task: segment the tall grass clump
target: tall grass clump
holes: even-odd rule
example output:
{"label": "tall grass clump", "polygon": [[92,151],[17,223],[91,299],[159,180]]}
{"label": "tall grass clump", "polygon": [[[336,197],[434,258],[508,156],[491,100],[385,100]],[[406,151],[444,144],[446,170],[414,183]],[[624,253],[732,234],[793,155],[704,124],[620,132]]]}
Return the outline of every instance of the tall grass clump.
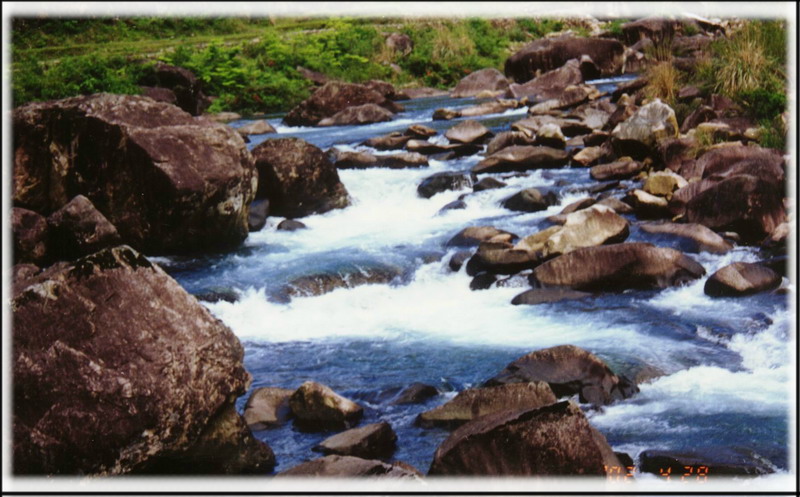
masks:
{"label": "tall grass clump", "polygon": [[645,93],[650,99],[658,98],[673,107],[676,103],[677,94],[682,85],[683,76],[669,61],[664,61],[649,67],[646,72],[646,76],[648,80],[648,84],[645,88]]}

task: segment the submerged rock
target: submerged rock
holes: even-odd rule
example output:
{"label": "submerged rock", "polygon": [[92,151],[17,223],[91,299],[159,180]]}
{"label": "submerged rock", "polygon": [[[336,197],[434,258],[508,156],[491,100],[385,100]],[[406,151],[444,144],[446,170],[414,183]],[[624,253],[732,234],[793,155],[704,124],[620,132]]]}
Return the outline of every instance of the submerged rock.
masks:
{"label": "submerged rock", "polygon": [[541,381],[548,383],[556,397],[578,395],[581,402],[590,403],[596,406],[605,405],[631,396],[639,391],[635,384],[623,376],[617,376],[602,360],[585,350],[572,345],[562,345],[532,352],[512,362],[496,376],[486,382],[485,386],[492,386],[523,382]]}
{"label": "submerged rock", "polygon": [[705,226],[694,223],[679,224],[673,223],[644,223],[638,226],[647,233],[666,234],[689,240],[693,243],[693,252],[699,252],[703,251],[720,254],[725,253],[732,249],[731,244],[726,241],[719,235]]}
{"label": "submerged rock", "polygon": [[445,476],[468,475],[495,476],[521,476],[544,475],[550,476],[589,475],[605,476],[607,467],[621,465],[602,434],[590,425],[578,406],[568,400],[535,409],[497,412],[477,419],[456,429],[437,449],[428,474]]}
{"label": "submerged rock", "polygon": [[445,172],[437,173],[424,179],[417,188],[418,195],[424,198],[430,198],[438,193],[449,190],[458,190],[472,186],[472,181],[469,176],[463,173],[447,171]]}
{"label": "submerged rock", "polygon": [[421,383],[414,383],[403,389],[391,403],[394,405],[411,404],[419,404],[431,398],[439,395],[439,391],[434,386]]}
{"label": "submerged rock", "polygon": [[157,266],[127,246],[100,251],[71,263],[56,264],[21,285],[13,300],[14,474],[83,474],[108,475],[138,473],[155,474],[268,472],[275,465],[274,455],[266,445],[254,439],[234,409],[234,400],[245,392],[251,378],[242,365],[243,348],[234,334]]}
{"label": "submerged rock", "polygon": [[304,276],[294,279],[285,287],[284,293],[289,296],[318,296],[332,291],[339,288],[350,288],[367,284],[384,284],[389,283],[403,273],[399,267],[385,266],[362,268],[358,267],[350,268],[334,272],[321,273]]}
{"label": "submerged rock", "polygon": [[551,190],[543,194],[539,189],[533,188],[527,188],[503,200],[501,205],[510,210],[521,212],[536,212],[547,209],[548,207],[557,203],[557,197]]}
{"label": "submerged rock", "polygon": [[499,411],[537,408],[554,403],[557,399],[546,382],[531,382],[502,385],[493,387],[473,388],[461,392],[454,398],[446,403],[431,410],[421,413],[416,419],[415,424],[427,428],[434,427],[455,428],[479,417]]}
{"label": "submerged rock", "polygon": [[546,303],[550,303],[559,302],[565,300],[576,300],[591,297],[593,294],[562,288],[539,288],[528,290],[514,297],[511,301],[512,305],[536,305]]}

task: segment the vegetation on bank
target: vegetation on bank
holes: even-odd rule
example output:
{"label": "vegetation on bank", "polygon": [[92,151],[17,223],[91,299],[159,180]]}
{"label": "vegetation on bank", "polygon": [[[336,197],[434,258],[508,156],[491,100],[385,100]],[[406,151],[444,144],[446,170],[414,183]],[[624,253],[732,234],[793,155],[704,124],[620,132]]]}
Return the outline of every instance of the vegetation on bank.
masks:
{"label": "vegetation on bank", "polygon": [[672,62],[673,52],[670,39],[649,54],[658,62],[647,69],[646,74],[649,80],[646,90],[649,96],[660,98],[675,109],[679,122],[698,107],[697,103],[685,104],[677,102],[677,94],[682,86],[693,85],[703,90],[707,94],[718,94],[729,98],[744,109],[746,116],[754,120],[761,129],[760,144],[767,147],[785,149],[786,124],[782,122],[781,114],[787,110],[787,37],[785,20],[749,20],[728,37],[721,37],[713,41],[705,52],[704,57],[693,72],[680,71]]}
{"label": "vegetation on bank", "polygon": [[[126,94],[140,94],[139,84],[158,60],[187,68],[203,80],[205,93],[216,97],[209,111],[231,110],[246,114],[287,111],[310,94],[314,86],[295,70],[299,65],[351,83],[381,78],[400,87],[413,86],[452,87],[468,73],[485,67],[502,68],[506,58],[528,41],[568,28],[583,36],[588,34],[581,25],[558,19],[527,19],[259,18],[170,18],[136,17],[122,18],[50,19],[12,18],[13,105],[105,91]],[[784,147],[785,126],[780,120],[787,103],[786,23],[779,20],[750,20],[728,38],[718,38],[705,50],[706,56],[692,73],[682,72],[673,65],[671,39],[659,40],[646,55],[656,62],[646,71],[650,81],[647,91],[651,97],[660,97],[677,110],[679,121],[697,106],[677,102],[677,90],[688,84],[732,98],[762,127],[762,145]],[[388,49],[385,39],[392,32],[407,34],[415,47],[408,55]],[[621,36],[623,20],[611,20],[604,25],[611,35]]]}
{"label": "vegetation on bank", "polygon": [[[565,27],[564,21],[550,19],[462,20],[424,19],[383,19],[155,18],[130,18],[96,19],[12,19],[13,95],[14,105],[101,91],[121,93],[139,93],[138,82],[156,60],[186,67],[204,81],[206,93],[217,97],[210,111],[232,110],[245,113],[285,111],[310,94],[311,83],[298,74],[295,67],[302,66],[345,81],[360,82],[370,79],[383,79],[400,86],[451,87],[469,72],[486,67],[502,68],[505,59],[524,43]],[[393,32],[407,34],[415,46],[408,56],[386,48],[385,36]]]}

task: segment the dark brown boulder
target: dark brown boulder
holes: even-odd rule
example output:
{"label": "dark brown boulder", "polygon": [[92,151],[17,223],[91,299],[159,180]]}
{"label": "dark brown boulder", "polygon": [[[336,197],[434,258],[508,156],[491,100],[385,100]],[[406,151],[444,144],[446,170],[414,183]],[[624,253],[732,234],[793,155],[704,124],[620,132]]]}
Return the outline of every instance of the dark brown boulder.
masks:
{"label": "dark brown boulder", "polygon": [[366,87],[382,95],[386,98],[392,100],[400,100],[398,92],[392,84],[388,82],[380,80],[370,80],[362,84]]}
{"label": "dark brown boulder", "polygon": [[363,125],[373,123],[391,121],[394,114],[388,110],[373,103],[369,103],[361,105],[348,107],[336,113],[332,116],[321,119],[318,123],[318,126]]}
{"label": "dark brown boulder", "polygon": [[595,166],[590,169],[590,176],[594,179],[600,181],[623,179],[631,178],[645,169],[643,164],[628,158],[623,159],[610,163]]}
{"label": "dark brown boulder", "polygon": [[434,88],[424,87],[420,88],[404,88],[402,91],[407,95],[409,99],[413,99],[446,96],[450,94],[447,91]]}
{"label": "dark brown boulder", "polygon": [[125,242],[151,253],[174,253],[235,247],[247,237],[247,208],[255,192],[255,167],[240,135],[226,125],[195,119],[176,107],[139,96],[99,94],[54,101],[28,104],[14,110],[14,204],[48,215],[79,194],[85,195],[117,229]]}
{"label": "dark brown boulder", "polygon": [[528,97],[537,101],[541,101],[559,97],[562,91],[569,86],[579,84],[584,82],[584,78],[580,67],[580,62],[576,59],[571,59],[559,68],[548,71],[533,79],[523,84],[512,83],[509,87],[509,91],[514,98]]}
{"label": "dark brown boulder", "polygon": [[[14,473],[19,474],[61,474],[192,473],[200,468],[209,472],[268,472],[274,465],[274,457],[267,446],[254,440],[233,408],[234,399],[245,392],[251,378],[242,365],[243,349],[236,336],[163,271],[131,248],[123,246],[95,253],[74,262],[57,264],[32,278],[13,298],[13,379]],[[219,458],[211,465],[206,455],[216,451]]]}
{"label": "dark brown boulder", "polygon": [[290,126],[316,126],[322,119],[332,116],[348,107],[357,106],[365,104],[376,104],[392,112],[401,112],[402,107],[388,99],[383,95],[362,85],[348,83],[336,81],[330,81],[316,91],[313,95],[296,106],[284,118],[284,123]]}
{"label": "dark brown boulder", "polygon": [[611,102],[617,102],[622,96],[624,94],[631,96],[635,95],[638,91],[646,87],[649,81],[646,77],[640,77],[635,79],[623,82],[617,85],[617,88],[611,93]]}
{"label": "dark brown boulder", "polygon": [[271,215],[295,218],[345,207],[349,205],[348,193],[340,180],[337,172],[322,150],[298,138],[269,139],[255,147],[252,152],[258,170],[259,180],[256,198],[268,198],[270,202]]}
{"label": "dark brown boulder", "polygon": [[605,467],[621,465],[602,434],[592,427],[578,406],[569,400],[534,409],[498,412],[477,419],[456,429],[437,449],[428,475],[454,476],[459,475],[504,476],[529,476],[606,475]]}
{"label": "dark brown boulder", "polygon": [[714,297],[724,297],[743,296],[775,289],[781,285],[782,277],[770,268],[758,264],[737,262],[726,266],[717,271],[709,277],[705,284],[704,289],[705,294]]}
{"label": "dark brown boulder", "polygon": [[496,69],[492,68],[487,68],[473,72],[459,81],[459,82],[451,93],[452,98],[474,97],[482,92],[497,92],[501,94],[505,92],[508,88],[508,81],[504,75]]}
{"label": "dark brown boulder", "polygon": [[[567,118],[580,120],[586,126],[592,129],[592,133],[599,132],[604,128],[610,117],[616,110],[616,106],[605,99],[600,99],[586,103],[575,108],[567,114]],[[590,142],[594,139],[598,140],[601,144],[605,141],[607,135],[603,134],[599,136],[597,134],[589,140]]]}
{"label": "dark brown boulder", "polygon": [[523,83],[533,79],[538,71],[546,72],[561,67],[571,59],[579,59],[584,55],[588,55],[598,67],[603,75],[610,75],[617,74],[622,70],[624,46],[616,40],[599,38],[586,38],[566,36],[551,38],[544,38],[531,42],[506,60],[504,74],[518,83]]}
{"label": "dark brown boulder", "polygon": [[331,454],[358,457],[366,459],[379,459],[388,458],[395,451],[397,436],[388,422],[379,422],[348,430],[329,437],[312,449],[327,455]]}
{"label": "dark brown boulder", "polygon": [[434,136],[439,133],[435,129],[419,124],[414,124],[408,127],[404,134],[415,138],[419,138],[424,139]]}
{"label": "dark brown boulder", "polygon": [[476,121],[468,120],[461,122],[446,131],[445,136],[451,143],[481,143],[493,135],[485,126]]}
{"label": "dark brown boulder", "polygon": [[529,108],[529,114],[533,115],[554,113],[556,111],[571,108],[599,98],[601,94],[594,86],[582,84],[577,85],[571,85],[560,92],[558,97],[546,100],[535,105]]}
{"label": "dark brown boulder", "polygon": [[507,186],[507,184],[495,178],[489,177],[485,177],[473,185],[473,191],[478,192],[493,189],[501,188]]}
{"label": "dark brown boulder", "polygon": [[725,253],[731,250],[732,246],[719,235],[705,226],[694,223],[679,224],[673,223],[643,223],[638,227],[648,233],[665,234],[677,237],[691,241],[692,247],[691,252],[700,252],[702,251],[719,254]]}
{"label": "dark brown boulder", "polygon": [[744,242],[751,243],[759,242],[774,231],[786,218],[786,212],[783,205],[784,192],[782,186],[750,175],[737,175],[714,184],[691,198],[686,207],[686,218],[688,222],[702,224],[716,231],[733,231],[739,234]]}
{"label": "dark brown boulder", "polygon": [[699,174],[702,178],[717,177],[729,177],[739,174],[748,174],[770,182],[781,183],[785,181],[785,164],[782,153],[778,150],[767,148],[743,146],[729,146],[710,150],[699,157],[693,169],[696,178]]}
{"label": "dark brown boulder", "polygon": [[293,390],[281,388],[267,387],[262,387],[254,390],[247,401],[243,415],[244,420],[251,429],[257,430],[269,428],[285,423],[291,416],[291,411],[288,402],[289,398],[294,392]]}
{"label": "dark brown boulder", "polygon": [[530,289],[514,297],[511,301],[512,305],[537,305],[545,303],[550,303],[559,302],[565,300],[576,300],[591,297],[593,294],[562,288],[541,288],[537,289]]}
{"label": "dark brown boulder", "polygon": [[305,224],[299,221],[291,219],[285,219],[279,223],[276,227],[277,230],[282,231],[295,231],[301,229],[306,229],[307,227]]}
{"label": "dark brown boulder", "polygon": [[557,397],[579,395],[580,402],[604,405],[629,397],[639,390],[629,379],[615,375],[602,360],[585,350],[572,345],[562,345],[532,352],[512,362],[496,376],[486,382],[486,387],[514,383],[537,381],[546,382]]}
{"label": "dark brown boulder", "polygon": [[675,249],[658,247],[645,243],[623,243],[619,244],[581,248],[555,258],[537,267],[531,276],[531,282],[534,287],[565,286],[578,290],[593,291],[612,291],[630,289],[664,288],[685,283],[698,278],[705,274],[704,267]]}
{"label": "dark brown boulder", "polygon": [[71,260],[107,248],[118,245],[121,241],[120,237],[116,229],[94,206],[84,195],[78,195],[60,209],[49,216],[47,220],[50,236],[50,247],[51,257],[60,260]]}
{"label": "dark brown boulder", "polygon": [[475,419],[498,411],[532,409],[555,403],[557,399],[546,382],[531,382],[501,385],[493,387],[473,388],[460,392],[456,397],[442,405],[422,413],[416,418],[415,423],[419,426],[427,428],[434,427],[455,428]]}
{"label": "dark brown boulder", "polygon": [[[169,89],[173,92],[176,99],[174,103],[180,108],[194,116],[200,116],[212,101],[202,93],[202,82],[190,71],[180,67],[160,63],[155,66],[153,73],[147,76],[143,82],[151,86]],[[160,100],[165,102],[168,100]]]}
{"label": "dark brown boulder", "polygon": [[685,214],[687,205],[695,196],[717,184],[720,180],[716,178],[709,178],[698,181],[692,181],[682,188],[674,192],[668,204],[668,209],[673,216]]}
{"label": "dark brown boulder", "polygon": [[483,173],[518,171],[524,171],[534,169],[557,168],[566,165],[569,160],[569,155],[564,150],[543,146],[512,145],[504,148],[487,157],[477,164],[471,171],[476,174]]}
{"label": "dark brown boulder", "polygon": [[324,385],[310,381],[306,381],[290,396],[289,405],[295,417],[294,421],[297,426],[305,430],[318,431],[333,429],[348,429],[356,425],[363,416],[363,408],[352,401],[343,397]]}
{"label": "dark brown boulder", "polygon": [[328,478],[335,477],[376,477],[399,478],[418,478],[422,475],[416,470],[404,463],[398,462],[391,464],[385,463],[379,460],[368,460],[352,456],[330,455],[306,462],[275,475],[279,477],[324,477]]}
{"label": "dark brown boulder", "polygon": [[15,207],[11,208],[11,230],[14,246],[13,257],[14,263],[28,263],[41,264],[48,260],[48,247],[49,241],[48,224],[45,218],[36,212],[24,208]]}
{"label": "dark brown boulder", "polygon": [[506,208],[514,211],[525,212],[536,212],[547,209],[548,207],[557,203],[557,196],[551,191],[545,193],[535,188],[528,188],[513,195],[502,201],[501,205]]}
{"label": "dark brown boulder", "polygon": [[689,130],[696,128],[699,124],[710,121],[717,118],[718,114],[710,107],[703,105],[691,112],[684,120],[680,128],[680,132],[685,134],[689,132]]}
{"label": "dark brown boulder", "polygon": [[419,196],[426,198],[430,198],[438,193],[449,190],[459,190],[464,188],[468,188],[472,186],[472,181],[468,175],[462,173],[446,171],[435,174],[424,179],[418,187],[417,191]]}

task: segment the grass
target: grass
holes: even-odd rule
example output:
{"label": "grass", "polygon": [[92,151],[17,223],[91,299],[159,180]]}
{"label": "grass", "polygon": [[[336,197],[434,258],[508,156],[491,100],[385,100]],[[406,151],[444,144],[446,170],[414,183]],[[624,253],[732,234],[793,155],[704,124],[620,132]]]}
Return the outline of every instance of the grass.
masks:
{"label": "grass", "polygon": [[658,98],[672,107],[675,107],[677,94],[682,85],[683,76],[668,60],[649,67],[646,72],[646,76],[648,80],[648,84],[645,88],[645,93],[650,99]]}

